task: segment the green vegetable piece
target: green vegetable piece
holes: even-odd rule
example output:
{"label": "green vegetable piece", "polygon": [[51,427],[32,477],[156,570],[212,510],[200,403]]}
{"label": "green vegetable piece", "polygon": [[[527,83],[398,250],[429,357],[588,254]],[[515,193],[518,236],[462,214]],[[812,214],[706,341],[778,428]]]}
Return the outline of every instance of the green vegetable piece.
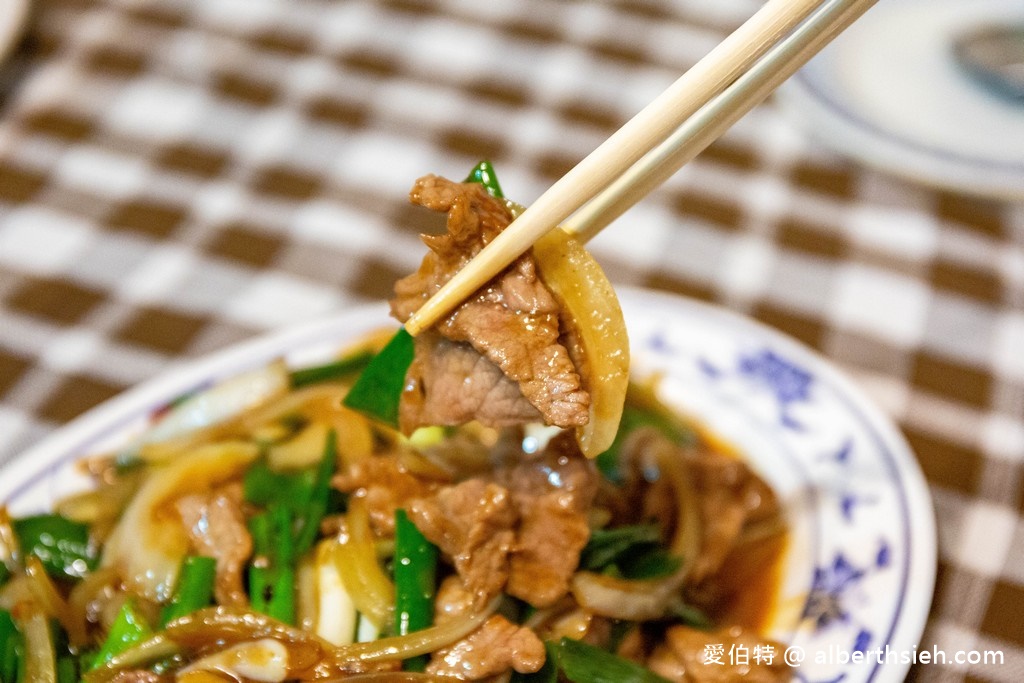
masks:
{"label": "green vegetable piece", "polygon": [[[398,635],[405,635],[430,626],[433,622],[433,607],[436,588],[438,548],[428,541],[409,518],[405,510],[399,508],[396,512],[394,571],[396,594],[395,629]],[[402,667],[408,671],[424,671],[428,659],[425,655],[405,660]]]}
{"label": "green vegetable piece", "polygon": [[152,630],[138,611],[131,599],[127,599],[122,605],[111,627],[106,639],[102,644],[92,664],[91,668],[95,669],[109,661],[114,657],[146,639],[152,635]]}
{"label": "green vegetable piece", "polygon": [[56,658],[56,683],[76,683],[80,680],[79,675],[77,659],[73,656],[69,655],[63,655]]}
{"label": "green vegetable piece", "polygon": [[558,642],[556,650],[559,667],[570,682],[577,683],[669,683],[666,679],[633,662],[591,645],[568,638],[563,638]]}
{"label": "green vegetable piece", "polygon": [[296,502],[309,500],[312,491],[315,476],[312,470],[284,473],[271,470],[265,460],[260,460],[248,469],[243,478],[243,494],[246,501],[260,506],[269,507],[273,505],[294,506]]}
{"label": "green vegetable piece", "polygon": [[49,575],[59,579],[80,579],[94,568],[97,560],[96,552],[89,542],[89,531],[87,525],[76,522],[57,514],[42,514],[14,520],[13,527],[23,552],[34,555],[38,558]]}
{"label": "green vegetable piece", "polygon": [[249,520],[249,528],[253,539],[254,556],[261,560],[249,567],[250,602],[253,609],[285,623],[294,623],[295,614],[293,525],[294,519],[291,509],[282,505],[272,507],[267,511],[254,516]]}
{"label": "green vegetable piece", "polygon": [[0,561],[0,587],[2,587],[11,576],[11,572],[7,565]]}
{"label": "green vegetable piece", "polygon": [[656,524],[640,524],[595,530],[581,554],[580,566],[586,570],[604,572],[630,579],[647,579],[670,575],[681,566],[681,558],[672,555],[661,545],[661,532]]}
{"label": "green vegetable piece", "polygon": [[337,435],[334,429],[330,429],[325,440],[322,456],[317,468],[308,497],[301,506],[299,521],[300,526],[295,546],[295,556],[298,557],[306,553],[313,545],[316,540],[319,530],[321,521],[327,510],[330,499],[330,481],[335,471],[337,459]]}
{"label": "green vegetable piece", "polygon": [[362,351],[326,364],[297,369],[291,372],[290,376],[291,386],[296,389],[310,385],[348,377],[364,369],[374,355],[368,351]]}
{"label": "green vegetable piece", "polygon": [[402,327],[385,346],[367,365],[346,396],[343,402],[345,406],[363,413],[393,427],[398,428],[398,410],[400,398],[405,385],[405,377],[414,355],[413,337]]}
{"label": "green vegetable piece", "polygon": [[496,198],[502,199],[506,198],[501,188],[492,164],[486,160],[481,160],[472,170],[464,182],[475,182],[483,185],[490,195]]}
{"label": "green vegetable piece", "polygon": [[684,604],[679,604],[672,607],[672,613],[684,624],[702,630],[709,630],[714,627],[714,623],[703,611],[696,607]]}
{"label": "green vegetable piece", "polygon": [[164,626],[172,620],[182,617],[210,604],[213,596],[216,571],[216,559],[205,556],[187,556],[183,561],[180,569],[176,588],[171,600],[162,608],[160,616],[160,627]]}
{"label": "green vegetable piece", "polygon": [[0,609],[0,681],[7,683],[15,683],[19,678],[19,672],[21,668],[21,653],[23,646],[22,637],[16,626],[10,613],[6,610]]}

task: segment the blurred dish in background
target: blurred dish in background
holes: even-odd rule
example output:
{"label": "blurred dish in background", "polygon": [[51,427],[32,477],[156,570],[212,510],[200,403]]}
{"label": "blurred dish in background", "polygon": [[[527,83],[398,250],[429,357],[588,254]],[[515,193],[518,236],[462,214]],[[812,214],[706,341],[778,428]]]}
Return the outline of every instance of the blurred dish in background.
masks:
{"label": "blurred dish in background", "polygon": [[940,187],[1005,198],[1024,198],[1024,105],[996,92],[959,63],[955,50],[958,41],[973,31],[997,25],[1024,24],[1024,3],[1019,0],[984,0],[964,3],[959,0],[883,0],[779,90],[779,100],[822,143],[874,167]]}
{"label": "blurred dish in background", "polygon": [[21,36],[29,15],[29,0],[0,0],[0,63],[4,62],[11,55],[17,42]]}

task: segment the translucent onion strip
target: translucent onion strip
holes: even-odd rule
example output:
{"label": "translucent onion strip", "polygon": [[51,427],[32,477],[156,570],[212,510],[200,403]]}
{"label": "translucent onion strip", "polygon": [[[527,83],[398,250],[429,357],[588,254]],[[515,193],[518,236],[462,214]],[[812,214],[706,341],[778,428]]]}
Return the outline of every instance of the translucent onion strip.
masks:
{"label": "translucent onion strip", "polygon": [[472,633],[488,618],[496,611],[501,601],[501,596],[497,596],[480,612],[461,615],[439,625],[432,626],[403,636],[394,636],[363,643],[358,643],[334,649],[331,660],[344,668],[345,662],[362,662],[396,660],[401,660],[432,652],[450,645]]}
{"label": "translucent onion strip", "polygon": [[350,500],[346,521],[346,530],[324,549],[333,560],[341,580],[358,611],[372,621],[380,629],[392,623],[395,603],[395,586],[384,572],[378,560],[365,502],[361,498],[355,497]]}
{"label": "translucent onion strip", "polygon": [[24,657],[24,672],[21,683],[56,683],[56,659],[54,646],[51,638],[48,618],[40,609],[25,609],[26,615],[21,615],[22,610],[16,610],[14,616],[15,621],[25,640]]}

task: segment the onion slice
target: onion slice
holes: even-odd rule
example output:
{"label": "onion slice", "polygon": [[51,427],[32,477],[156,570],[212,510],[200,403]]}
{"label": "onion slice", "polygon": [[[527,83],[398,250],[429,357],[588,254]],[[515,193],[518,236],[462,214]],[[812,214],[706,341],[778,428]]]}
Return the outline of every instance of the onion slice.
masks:
{"label": "onion slice", "polygon": [[533,245],[533,254],[543,281],[563,305],[570,327],[584,358],[574,360],[582,372],[584,385],[591,397],[590,415],[587,424],[577,429],[577,438],[582,452],[588,457],[595,457],[610,447],[618,430],[628,387],[630,356],[627,331],[621,309],[613,287],[600,267],[581,243],[560,229],[554,229]]}

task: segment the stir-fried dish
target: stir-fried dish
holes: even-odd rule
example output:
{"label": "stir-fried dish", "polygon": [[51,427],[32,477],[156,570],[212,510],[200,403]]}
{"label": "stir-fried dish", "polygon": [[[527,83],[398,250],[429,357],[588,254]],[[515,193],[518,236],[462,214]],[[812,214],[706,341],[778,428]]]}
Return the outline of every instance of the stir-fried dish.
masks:
{"label": "stir-fried dish", "polygon": [[[96,486],[61,501],[53,512],[14,519],[0,507],[0,683],[203,682],[313,680],[393,681],[454,680],[535,682],[784,681],[790,675],[780,656],[712,659],[715,652],[770,652],[779,647],[759,634],[772,609],[787,528],[772,490],[722,442],[667,409],[656,397],[656,382],[629,384],[625,331],[612,290],[583,248],[559,234],[528,252],[430,331],[413,338],[367,338],[324,366],[291,368],[278,361],[184,397],[154,416],[148,430],[116,452],[93,456],[83,464]],[[430,250],[417,272],[398,282],[391,312],[402,321],[516,215],[493,183],[454,182],[429,175],[414,186],[412,201],[448,215],[446,233],[425,238]]]}

